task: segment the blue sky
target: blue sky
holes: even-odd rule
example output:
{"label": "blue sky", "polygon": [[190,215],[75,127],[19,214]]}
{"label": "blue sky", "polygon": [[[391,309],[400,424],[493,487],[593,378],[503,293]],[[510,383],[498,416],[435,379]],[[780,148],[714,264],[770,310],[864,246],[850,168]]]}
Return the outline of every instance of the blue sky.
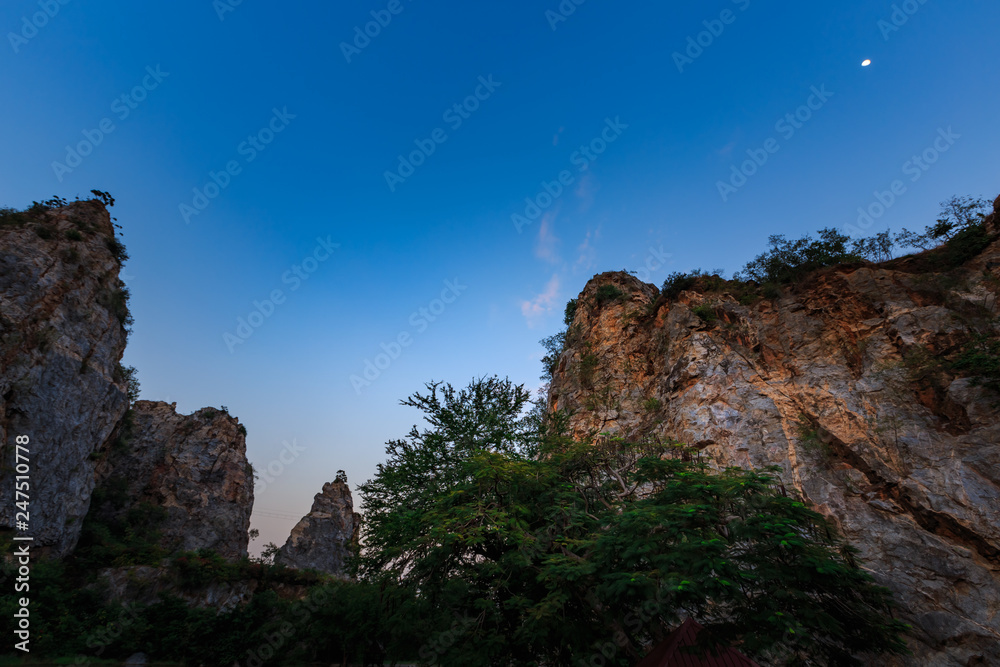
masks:
{"label": "blue sky", "polygon": [[762,249],[771,233],[795,235],[851,224],[898,180],[906,189],[865,231],[923,227],[950,194],[996,195],[999,189],[996,42],[1000,6],[988,0],[814,3],[789,8],[754,0],[681,3],[368,1],[347,5],[183,0],[167,3],[7,0],[0,9],[0,89],[4,90],[0,205],[23,206],[55,194],[72,197],[95,188],[112,192],[131,258],[125,269],[136,323],[125,361],[139,369],[143,398],[176,401],[181,412],[224,404],[247,425],[249,457],[259,469],[284,470],[257,493],[255,524],[265,541],[281,542],[323,484],[344,468],[353,485],[371,476],[389,438],[401,437],[420,416],[397,402],[433,379],[464,385],[474,376],[496,373],[537,388],[542,350],[537,340],[560,329],[563,307],[596,272],[631,269],[659,285],[670,271],[720,267],[731,273]]}

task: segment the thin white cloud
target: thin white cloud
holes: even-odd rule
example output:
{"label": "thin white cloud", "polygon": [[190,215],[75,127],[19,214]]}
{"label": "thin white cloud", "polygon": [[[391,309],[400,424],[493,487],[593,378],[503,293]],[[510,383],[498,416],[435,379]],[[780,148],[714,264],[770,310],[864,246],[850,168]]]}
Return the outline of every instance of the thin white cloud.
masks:
{"label": "thin white cloud", "polygon": [[577,257],[573,267],[574,272],[592,270],[597,264],[597,253],[593,243],[600,239],[601,232],[600,226],[595,231],[588,230],[584,239],[577,248]]}
{"label": "thin white cloud", "polygon": [[534,327],[539,321],[550,313],[556,305],[560,286],[560,280],[558,274],[554,274],[549,281],[544,291],[528,301],[522,301],[521,306],[522,313],[529,327]]}
{"label": "thin white cloud", "polygon": [[557,211],[549,211],[544,214],[541,220],[535,251],[537,257],[553,264],[559,263],[560,259],[557,253],[557,248],[559,240],[555,235],[553,229],[555,220],[557,216]]}

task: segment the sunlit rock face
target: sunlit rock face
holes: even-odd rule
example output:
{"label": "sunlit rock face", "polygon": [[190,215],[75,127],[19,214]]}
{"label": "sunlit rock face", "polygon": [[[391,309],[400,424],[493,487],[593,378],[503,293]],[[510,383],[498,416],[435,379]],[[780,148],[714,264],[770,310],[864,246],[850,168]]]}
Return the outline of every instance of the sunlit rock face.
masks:
{"label": "sunlit rock face", "polygon": [[275,562],[299,569],[313,569],[337,576],[346,576],[345,565],[358,535],[359,517],[353,510],[353,499],[345,478],[341,475],[333,482],[324,484],[322,492],[316,495],[310,512],[300,520],[292,530],[288,539],[275,556]]}
{"label": "sunlit rock face", "polygon": [[109,245],[114,243],[114,227],[105,207],[93,200],[46,211],[0,225],[0,457],[0,497],[0,531],[15,529],[15,437],[29,437],[30,517],[28,532],[39,552],[60,557],[70,552],[77,542],[94,486],[96,461],[109,446],[127,407],[126,384],[118,366],[126,344],[125,309],[118,263]]}
{"label": "sunlit rock face", "polygon": [[[1000,664],[1000,395],[941,369],[921,378],[920,353],[928,360],[961,347],[971,328],[996,319],[1000,278],[1000,240],[950,277],[917,270],[913,260],[897,260],[887,265],[845,265],[817,272],[775,299],[743,306],[731,296],[687,291],[671,302],[658,297],[658,289],[622,272],[597,275],[585,288],[550,387],[549,408],[575,411],[570,424],[579,438],[605,433],[632,438],[657,437],[698,446],[717,466],[780,466],[784,484],[837,524],[862,555],[877,581],[891,589],[900,605],[897,614],[914,626],[913,656],[897,663],[913,665]],[[625,297],[597,307],[595,297],[601,285],[616,285]]]}
{"label": "sunlit rock face", "polygon": [[247,555],[248,533],[253,503],[253,472],[246,456],[245,431],[236,419],[220,409],[204,408],[190,415],[180,415],[175,411],[176,404],[139,400],[134,404],[131,431],[124,445],[112,451],[99,473],[104,485],[123,484],[127,502],[114,508],[115,512],[124,513],[143,504],[163,509],[162,520],[157,526],[161,533],[160,546],[169,553],[209,549],[228,559],[237,559]]}

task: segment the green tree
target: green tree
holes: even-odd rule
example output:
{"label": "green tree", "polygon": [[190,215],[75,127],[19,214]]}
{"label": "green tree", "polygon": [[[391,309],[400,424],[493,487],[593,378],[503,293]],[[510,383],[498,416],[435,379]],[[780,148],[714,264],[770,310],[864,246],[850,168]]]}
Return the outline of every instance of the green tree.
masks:
{"label": "green tree", "polygon": [[404,404],[423,409],[432,428],[390,445],[390,459],[360,491],[367,512],[361,572],[410,593],[424,606],[425,637],[445,635],[448,640],[422,646],[420,658],[443,665],[569,664],[599,652],[606,664],[633,664],[647,645],[689,615],[703,623],[705,642],[739,643],[746,653],[782,664],[853,664],[856,652],[905,652],[900,634],[906,627],[889,616],[891,597],[857,566],[856,553],[821,516],[785,494],[773,470],[713,472],[688,449],[671,444],[612,441],[599,445],[577,442],[566,435],[566,415],[551,415],[538,433],[519,428],[528,392],[495,379],[475,382],[462,392],[434,384],[431,397],[416,395]]}

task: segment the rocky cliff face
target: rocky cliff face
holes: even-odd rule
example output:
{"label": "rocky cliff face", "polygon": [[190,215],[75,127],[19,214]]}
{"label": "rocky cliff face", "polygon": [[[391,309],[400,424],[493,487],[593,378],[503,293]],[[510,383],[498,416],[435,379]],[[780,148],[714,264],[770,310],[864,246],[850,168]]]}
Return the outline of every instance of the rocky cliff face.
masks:
{"label": "rocky cliff face", "polygon": [[[673,302],[660,297],[657,289],[621,272],[596,276],[585,288],[550,387],[549,408],[576,411],[571,422],[578,437],[604,433],[632,438],[657,437],[695,445],[720,466],[781,466],[784,483],[834,522],[861,552],[876,579],[895,593],[901,616],[915,627],[910,665],[1000,665],[1000,394],[936,362],[964,346],[974,329],[996,328],[1000,287],[1000,240],[989,248],[957,270],[937,274],[919,257],[878,265],[842,266],[820,271],[778,298],[744,306],[726,292],[683,291]],[[598,307],[598,288],[614,284],[625,297]]]}
{"label": "rocky cliff face", "polygon": [[346,561],[358,536],[360,518],[353,510],[353,502],[350,490],[343,475],[339,475],[334,482],[325,484],[321,493],[316,495],[310,512],[299,521],[292,531],[288,539],[275,556],[275,562],[299,569],[312,569],[338,576],[344,576]]}
{"label": "rocky cliff face", "polygon": [[75,546],[94,485],[95,456],[108,447],[127,408],[126,383],[119,364],[126,344],[127,294],[118,277],[119,264],[114,251],[114,230],[108,212],[99,202],[84,202],[19,217],[4,216],[0,229],[0,483],[0,495],[12,501],[0,503],[0,530],[14,529],[14,436],[29,436],[31,498],[29,534],[34,536],[36,545],[59,557],[67,553]]}
{"label": "rocky cliff face", "polygon": [[[166,517],[162,524],[163,547],[170,551],[211,548],[227,558],[246,556],[254,480],[245,453],[245,432],[234,418],[208,407],[190,416],[177,415],[168,404],[139,401],[129,411],[126,372],[120,364],[131,319],[127,306],[128,293],[118,276],[124,254],[105,206],[97,200],[54,206],[38,205],[23,213],[0,210],[0,495],[14,499],[14,436],[28,436],[31,499],[29,530],[41,555],[66,556],[76,547],[97,481],[126,480],[128,502],[121,512],[143,503],[164,509]],[[15,529],[14,503],[0,503],[0,533]]]}
{"label": "rocky cliff face", "polygon": [[228,560],[247,556],[248,533],[253,501],[253,474],[246,456],[245,431],[235,418],[222,411],[207,407],[188,416],[176,414],[176,404],[138,400],[133,407],[132,423],[126,431],[125,444],[112,452],[97,470],[104,484],[124,483],[128,502],[113,512],[125,513],[143,503],[165,509],[165,517],[158,527],[161,533],[161,545],[168,553],[210,548]]}

